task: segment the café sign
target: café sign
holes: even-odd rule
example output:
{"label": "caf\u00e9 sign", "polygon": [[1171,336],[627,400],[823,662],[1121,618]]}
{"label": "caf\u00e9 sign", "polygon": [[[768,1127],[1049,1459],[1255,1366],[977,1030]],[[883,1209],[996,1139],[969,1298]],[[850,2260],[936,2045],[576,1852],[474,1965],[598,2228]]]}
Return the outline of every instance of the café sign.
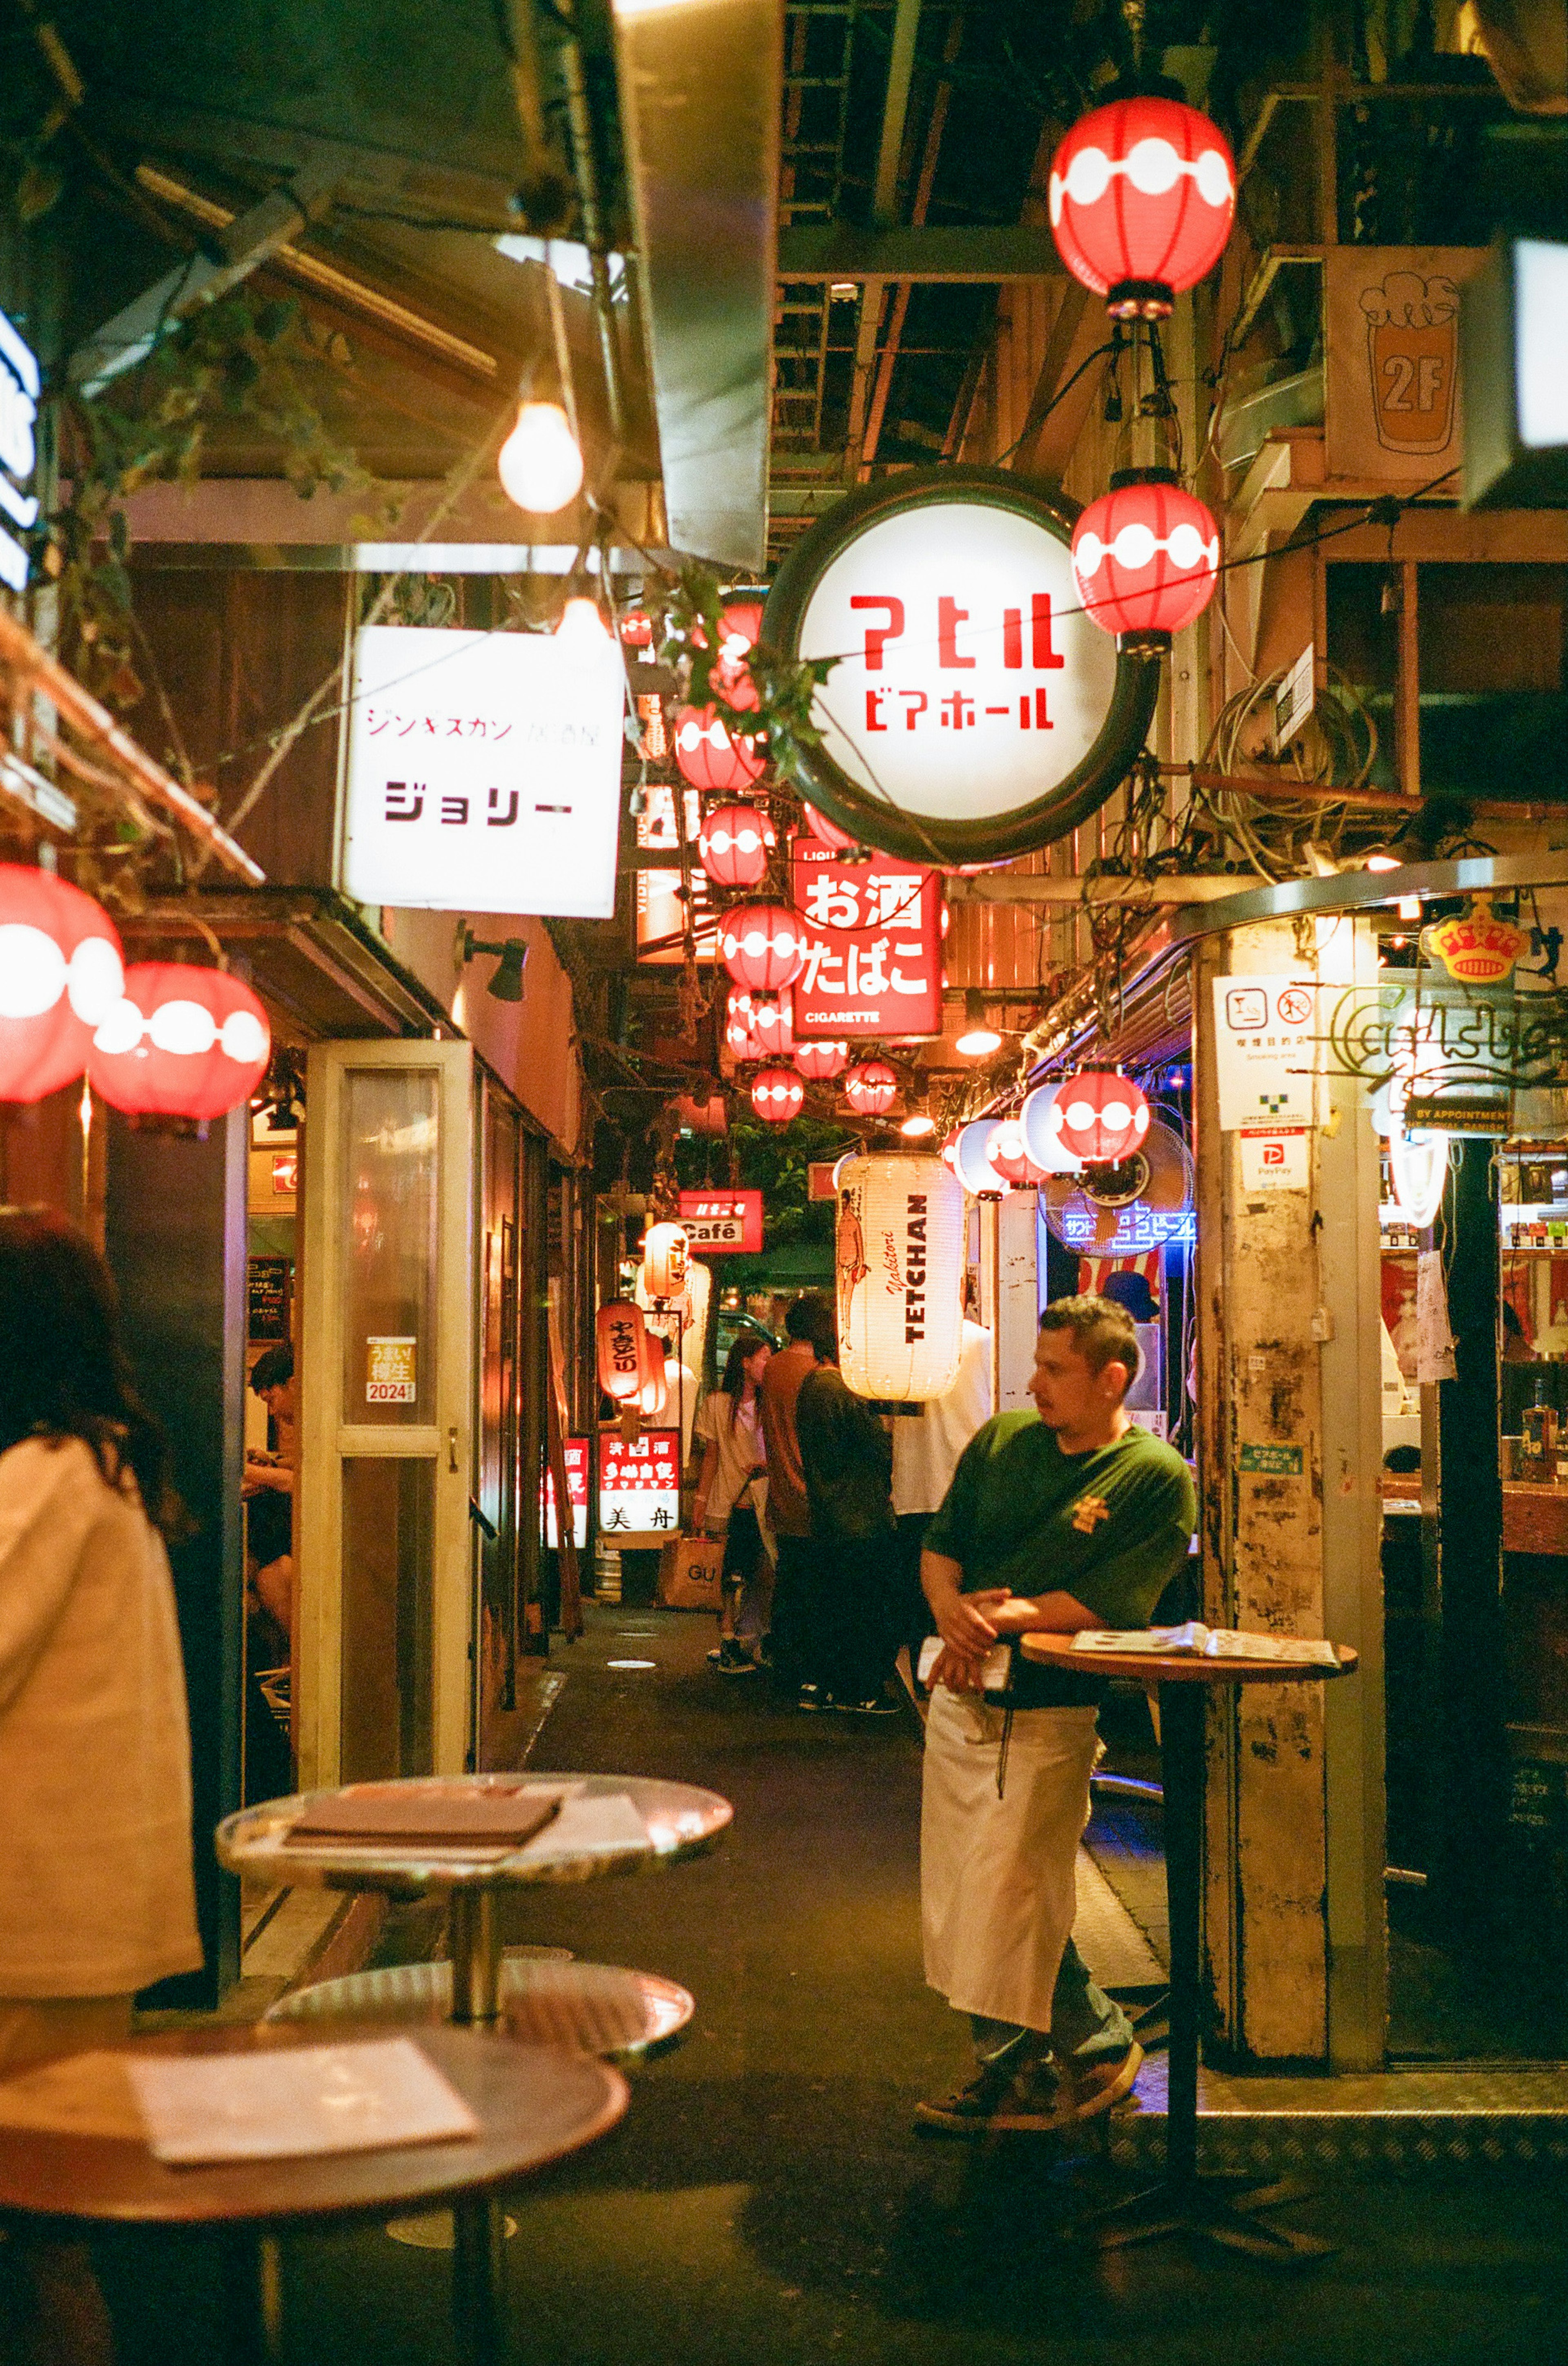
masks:
{"label": "caf\u00e9 sign", "polygon": [[811,802],[859,840],[917,864],[1000,861],[1047,844],[1084,821],[1127,773],[1151,721],[1159,679],[1157,661],[1122,649],[1084,614],[1069,560],[1073,513],[1002,470],[946,468],[902,474],[845,499],[805,535],[779,569],[766,609],[763,638],[790,656],[836,659],[812,708],[823,742],[801,755],[802,785]]}

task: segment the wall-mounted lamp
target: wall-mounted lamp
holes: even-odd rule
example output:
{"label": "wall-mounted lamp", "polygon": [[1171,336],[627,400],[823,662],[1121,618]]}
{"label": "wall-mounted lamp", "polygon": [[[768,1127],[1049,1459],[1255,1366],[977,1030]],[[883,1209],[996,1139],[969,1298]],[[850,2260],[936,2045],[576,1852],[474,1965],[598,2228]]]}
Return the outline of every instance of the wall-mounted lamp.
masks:
{"label": "wall-mounted lamp", "polygon": [[500,941],[477,940],[470,927],[462,925],[458,941],[459,967],[465,965],[479,954],[497,955],[498,964],[487,983],[487,991],[497,999],[519,1004],[524,997],[523,973],[530,949],[523,940],[512,937]]}
{"label": "wall-mounted lamp", "polygon": [[1002,1037],[990,1024],[986,1015],[983,997],[980,989],[971,987],[965,991],[965,1031],[957,1039],[956,1049],[965,1057],[985,1057],[1001,1046]]}

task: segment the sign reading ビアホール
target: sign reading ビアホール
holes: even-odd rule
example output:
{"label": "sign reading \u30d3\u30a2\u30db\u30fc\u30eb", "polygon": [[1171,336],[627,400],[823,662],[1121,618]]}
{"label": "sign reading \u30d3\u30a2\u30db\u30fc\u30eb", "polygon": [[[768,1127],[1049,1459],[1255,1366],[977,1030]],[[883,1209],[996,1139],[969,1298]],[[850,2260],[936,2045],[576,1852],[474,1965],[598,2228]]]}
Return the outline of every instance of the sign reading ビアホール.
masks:
{"label": "sign reading \u30d3\u30a2\u30db\u30fc\u30eb", "polygon": [[618,651],[607,634],[564,641],[557,636],[375,626],[356,634],[341,884],[357,901],[401,907],[610,918],[614,910],[625,682]]}
{"label": "sign reading \u30d3\u30a2\u30db\u30fc\u30eb", "polygon": [[679,1470],[680,1432],[673,1429],[646,1430],[630,1444],[612,1430],[602,1431],[599,1442],[599,1531],[610,1543],[658,1540],[676,1533],[679,1525]]}
{"label": "sign reading \u30d3\u30a2\u30db\u30fc\u30eb", "polygon": [[767,606],[764,638],[790,655],[835,660],[812,707],[823,741],[803,751],[801,779],[810,800],[857,838],[915,863],[997,859],[1046,844],[1087,817],[1124,777],[1142,742],[1157,692],[1159,666],[1119,647],[1084,614],[1070,566],[1070,515],[1006,472],[946,468],[902,474],[845,500],[805,535],[780,569]]}
{"label": "sign reading \u30d3\u30a2\u30db\u30fc\u30eb", "polygon": [[693,1252],[757,1254],[763,1248],[763,1196],[760,1189],[733,1189],[725,1191],[682,1189],[679,1194],[678,1214]]}
{"label": "sign reading \u30d3\u30a2\u30db\u30fc\u30eb", "polygon": [[791,840],[792,902],[806,928],[806,958],[792,992],[794,1035],[801,1040],[932,1037],[941,1033],[941,874],[878,853],[868,862],[846,864],[817,839],[802,832]]}

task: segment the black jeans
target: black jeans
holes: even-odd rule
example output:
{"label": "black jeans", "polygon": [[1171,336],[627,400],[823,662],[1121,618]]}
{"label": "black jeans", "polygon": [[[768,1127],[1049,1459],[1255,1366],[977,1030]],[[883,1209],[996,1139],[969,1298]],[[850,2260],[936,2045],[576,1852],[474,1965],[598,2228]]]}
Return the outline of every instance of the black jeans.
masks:
{"label": "black jeans", "polygon": [[836,1701],[863,1702],[879,1696],[891,1672],[902,1636],[899,1607],[896,1534],[890,1531],[868,1538],[812,1539],[814,1564],[812,1576],[811,1627],[819,1649],[819,1681]]}
{"label": "black jeans", "polygon": [[809,1539],[778,1535],[771,1617],[771,1655],[775,1682],[781,1692],[791,1696],[803,1683],[822,1681],[816,1670],[819,1653],[813,1630],[812,1593],[815,1549]]}

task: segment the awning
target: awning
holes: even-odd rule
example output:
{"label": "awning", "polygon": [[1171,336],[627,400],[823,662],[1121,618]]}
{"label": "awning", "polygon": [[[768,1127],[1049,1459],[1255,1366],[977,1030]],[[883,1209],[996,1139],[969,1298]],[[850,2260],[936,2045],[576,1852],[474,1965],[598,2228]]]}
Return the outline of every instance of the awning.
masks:
{"label": "awning", "polygon": [[218,887],[185,896],[155,899],[118,921],[127,950],[143,957],[175,945],[209,952],[214,940],[228,952],[242,955],[255,989],[301,1042],[430,1036],[438,1024],[447,1035],[458,1036],[449,1013],[363,920],[353,905],[333,892],[274,886],[252,890]]}

